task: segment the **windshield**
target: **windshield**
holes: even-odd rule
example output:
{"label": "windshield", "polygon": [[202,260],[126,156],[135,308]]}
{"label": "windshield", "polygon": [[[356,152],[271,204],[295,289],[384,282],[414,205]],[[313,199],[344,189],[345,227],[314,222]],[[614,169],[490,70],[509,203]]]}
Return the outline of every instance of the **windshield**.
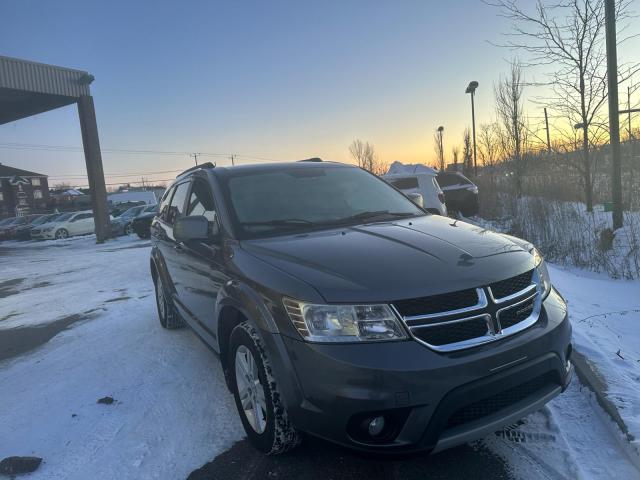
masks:
{"label": "windshield", "polygon": [[63,213],[65,214],[61,214],[59,217],[55,218],[54,222],[59,222],[64,221],[70,218],[73,214],[74,213]]}
{"label": "windshield", "polygon": [[0,221],[0,226],[3,226],[11,224],[15,219],[15,217],[10,217],[12,218],[3,219],[5,220]]}
{"label": "windshield", "polygon": [[52,216],[50,215],[44,215],[34,220],[31,224],[32,225],[39,225],[51,220]]}
{"label": "windshield", "polygon": [[239,238],[249,238],[331,226],[363,223],[426,214],[408,199],[378,178],[358,168],[328,167],[307,168],[293,167],[274,170],[270,169],[260,172],[241,173],[226,180],[229,199]]}

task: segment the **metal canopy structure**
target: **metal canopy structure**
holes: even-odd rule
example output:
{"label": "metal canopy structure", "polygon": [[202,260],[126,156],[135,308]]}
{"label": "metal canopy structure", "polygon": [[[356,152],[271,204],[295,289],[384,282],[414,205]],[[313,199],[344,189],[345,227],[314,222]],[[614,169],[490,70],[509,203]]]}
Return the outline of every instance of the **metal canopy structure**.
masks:
{"label": "metal canopy structure", "polygon": [[110,227],[105,184],[94,105],[89,86],[95,78],[87,72],[8,57],[0,56],[0,125],[72,104],[77,104],[87,171],[92,200],[97,241],[102,242],[109,236]]}

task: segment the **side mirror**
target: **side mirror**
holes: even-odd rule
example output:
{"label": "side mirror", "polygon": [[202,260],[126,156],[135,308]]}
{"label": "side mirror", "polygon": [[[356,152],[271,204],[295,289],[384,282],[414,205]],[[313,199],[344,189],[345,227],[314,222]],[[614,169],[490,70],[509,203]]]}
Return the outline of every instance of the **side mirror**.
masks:
{"label": "side mirror", "polygon": [[186,243],[190,241],[207,241],[212,237],[209,233],[209,223],[206,217],[202,216],[186,216],[184,217],[179,217],[175,222],[173,228],[173,234],[176,241],[182,242]]}
{"label": "side mirror", "polygon": [[422,208],[424,208],[424,201],[423,196],[419,193],[407,193],[407,196],[413,203]]}

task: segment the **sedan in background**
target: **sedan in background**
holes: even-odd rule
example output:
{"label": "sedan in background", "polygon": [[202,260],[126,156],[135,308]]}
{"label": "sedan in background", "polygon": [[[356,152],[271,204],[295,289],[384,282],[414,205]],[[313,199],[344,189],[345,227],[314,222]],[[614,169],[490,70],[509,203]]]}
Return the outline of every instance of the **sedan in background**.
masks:
{"label": "sedan in background", "polygon": [[26,215],[24,216],[16,217],[10,222],[0,227],[0,240],[10,240],[15,238],[16,231],[20,228],[25,226],[29,226],[33,221],[42,215]]}
{"label": "sedan in background", "polygon": [[477,215],[479,210],[478,187],[466,177],[460,173],[456,172],[439,172],[437,175],[437,181],[444,193],[446,205],[451,213],[459,213],[466,217]]}
{"label": "sedan in background", "polygon": [[95,232],[94,216],[91,210],[76,212],[72,213],[69,217],[64,220],[53,223],[47,224],[39,229],[38,238],[51,239],[64,239],[73,236],[90,234]]}
{"label": "sedan in background", "polygon": [[150,227],[153,220],[158,212],[158,205],[153,206],[148,208],[142,213],[132,220],[131,227],[134,232],[142,239],[146,239],[150,238]]}
{"label": "sedan in background", "polygon": [[31,239],[31,231],[32,229],[49,222],[53,220],[61,215],[60,213],[54,213],[52,214],[48,214],[42,215],[36,218],[29,224],[22,225],[17,228],[14,233],[14,239],[23,241]]}

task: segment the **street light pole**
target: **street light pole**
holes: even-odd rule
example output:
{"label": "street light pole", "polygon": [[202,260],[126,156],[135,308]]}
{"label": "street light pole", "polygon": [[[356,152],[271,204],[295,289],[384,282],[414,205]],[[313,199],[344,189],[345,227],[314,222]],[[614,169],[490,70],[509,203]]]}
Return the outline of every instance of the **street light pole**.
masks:
{"label": "street light pole", "polygon": [[[443,137],[444,126],[440,126],[436,129],[439,135],[439,152],[440,156],[439,160],[441,168],[442,167],[444,167],[444,156]],[[440,169],[444,170],[444,168]]]}
{"label": "street light pole", "polygon": [[605,0],[605,17],[606,39],[608,96],[609,110],[609,122],[610,140],[612,164],[612,191],[613,209],[612,216],[613,230],[621,228],[623,223],[622,202],[622,192],[620,146],[619,122],[618,86],[617,63],[617,49],[615,15],[615,0]]}
{"label": "street light pole", "polygon": [[473,151],[474,159],[474,171],[476,178],[478,174],[477,169],[477,162],[476,141],[475,120],[475,116],[474,99],[475,91],[478,86],[478,81],[471,81],[465,91],[465,93],[470,93],[471,95],[472,124]]}

